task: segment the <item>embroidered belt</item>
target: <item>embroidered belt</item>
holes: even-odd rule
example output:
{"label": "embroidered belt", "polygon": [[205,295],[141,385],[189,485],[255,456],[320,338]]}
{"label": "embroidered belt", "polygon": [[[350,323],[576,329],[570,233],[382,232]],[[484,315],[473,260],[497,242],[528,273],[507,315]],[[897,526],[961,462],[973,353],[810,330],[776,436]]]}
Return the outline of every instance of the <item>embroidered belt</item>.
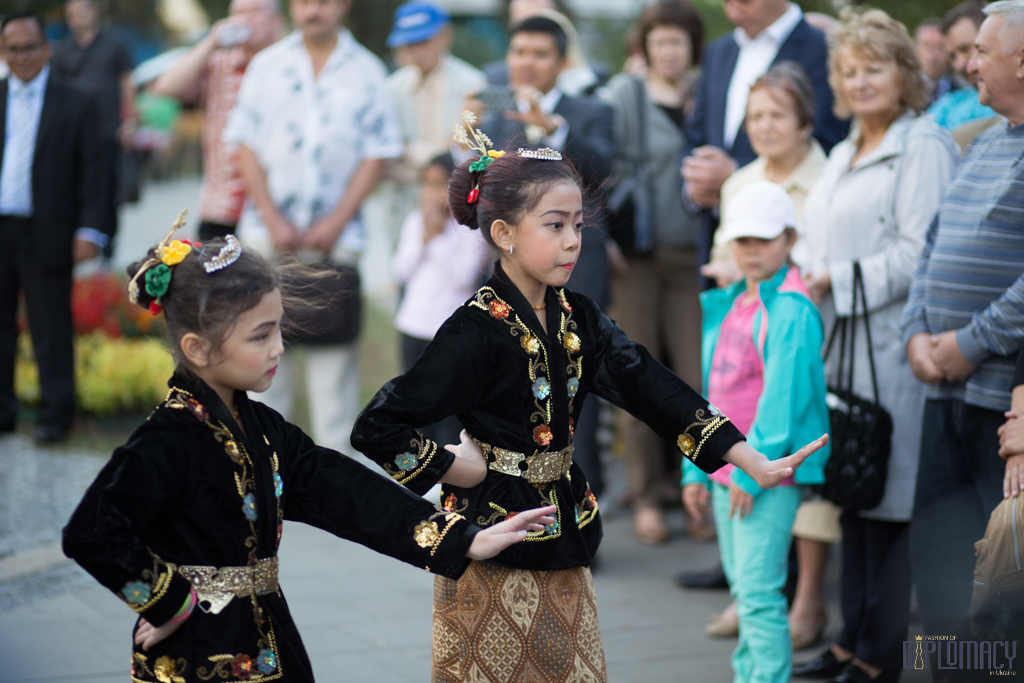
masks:
{"label": "embroidered belt", "polygon": [[521,477],[533,484],[540,484],[558,480],[568,473],[572,460],[573,446],[571,445],[557,452],[536,454],[532,456],[495,447],[474,439],[489,462],[489,469],[511,476]]}
{"label": "embroidered belt", "polygon": [[195,592],[201,609],[208,613],[218,614],[236,597],[247,597],[253,595],[263,595],[275,592],[278,588],[278,557],[259,559],[255,566],[235,567],[189,566],[179,566],[178,570],[190,583]]}

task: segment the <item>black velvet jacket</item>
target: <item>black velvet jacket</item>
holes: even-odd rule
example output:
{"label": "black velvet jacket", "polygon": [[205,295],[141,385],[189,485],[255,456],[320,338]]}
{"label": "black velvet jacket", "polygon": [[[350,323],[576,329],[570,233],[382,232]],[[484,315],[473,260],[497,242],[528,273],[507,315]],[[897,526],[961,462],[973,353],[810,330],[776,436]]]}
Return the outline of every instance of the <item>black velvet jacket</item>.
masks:
{"label": "black velvet jacket", "polygon": [[[427,492],[451,466],[454,456],[415,430],[454,414],[472,437],[485,444],[529,457],[559,451],[571,445],[573,426],[587,394],[592,392],[642,419],[705,471],[718,470],[726,451],[744,438],[727,418],[649,354],[645,348],[633,342],[584,295],[549,287],[546,294],[547,335],[530,305],[498,266],[492,279],[446,321],[413,369],[385,385],[358,417],[352,436],[352,446],[377,462],[400,483],[419,493]],[[459,512],[481,526],[491,525],[520,511],[548,504],[558,505],[557,522],[502,552],[490,562],[519,569],[554,570],[589,565],[602,535],[597,502],[575,462],[564,477],[538,486],[521,477],[495,470],[493,452],[485,482],[471,489],[443,485],[442,500],[445,509]]]}
{"label": "black velvet jacket", "polygon": [[[192,586],[179,566],[246,567],[276,556],[284,519],[304,522],[409,563],[457,579],[468,564],[465,554],[478,528],[458,515],[443,511],[339,453],[317,446],[300,430],[271,409],[236,392],[243,433],[219,397],[204,383],[176,372],[167,399],[113,456],[84,496],[63,533],[64,551],[154,626],[167,622],[182,606]],[[218,613],[206,612],[202,602],[178,631],[146,652],[134,645],[132,681],[313,681],[310,664],[280,588],[259,597],[235,597]]]}

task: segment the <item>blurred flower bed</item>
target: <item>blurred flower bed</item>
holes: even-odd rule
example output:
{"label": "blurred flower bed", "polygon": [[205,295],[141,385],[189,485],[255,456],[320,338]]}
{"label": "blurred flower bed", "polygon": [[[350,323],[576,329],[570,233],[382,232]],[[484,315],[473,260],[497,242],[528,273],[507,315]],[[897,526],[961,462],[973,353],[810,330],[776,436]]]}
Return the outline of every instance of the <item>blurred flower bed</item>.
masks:
{"label": "blurred flower bed", "polygon": [[[174,363],[163,342],[164,321],[127,301],[125,277],[106,272],[97,273],[75,280],[72,297],[72,308],[75,330],[76,393],[79,411],[100,416],[128,412],[149,411],[164,399],[166,383],[174,368]],[[15,374],[15,389],[19,401],[26,405],[37,405],[39,398],[38,375],[26,322],[22,311]]]}

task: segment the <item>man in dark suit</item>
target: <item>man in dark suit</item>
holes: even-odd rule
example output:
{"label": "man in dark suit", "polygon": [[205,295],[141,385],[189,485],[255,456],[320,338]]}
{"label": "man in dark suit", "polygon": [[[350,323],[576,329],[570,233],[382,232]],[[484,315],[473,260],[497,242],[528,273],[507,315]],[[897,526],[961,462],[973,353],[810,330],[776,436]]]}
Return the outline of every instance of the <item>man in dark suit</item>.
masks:
{"label": "man in dark suit", "polygon": [[[737,29],[707,45],[702,58],[702,69],[693,112],[686,128],[687,142],[682,168],[685,197],[700,209],[713,209],[719,206],[721,186],[735,169],[752,161],[756,156],[742,124],[750,85],[773,64],[784,61],[796,61],[807,71],[814,88],[817,109],[813,134],[827,152],[848,134],[848,122],[838,120],[832,111],[833,97],[828,81],[828,57],[824,34],[806,23],[798,6],[783,0],[724,0],[724,10]],[[701,263],[707,262],[716,223],[708,212],[698,238]]]}
{"label": "man in dark suit", "polygon": [[102,191],[106,182],[98,164],[98,134],[95,101],[91,94],[49,72],[50,49],[41,18],[28,12],[8,15],[0,25],[4,57],[10,67],[11,77],[0,81],[0,242],[0,371],[0,432],[12,432],[18,407],[13,388],[14,360],[18,330],[15,318],[19,291],[24,294],[35,359],[38,367],[41,398],[35,434],[39,442],[62,441],[72,423],[74,402],[73,328],[71,310],[72,267],[75,263],[97,256],[109,237],[93,228],[102,224]]}
{"label": "man in dark suit", "polygon": [[[497,149],[515,149],[519,147],[548,147],[559,151],[576,166],[582,176],[586,190],[587,226],[583,234],[583,248],[567,287],[585,294],[603,308],[610,304],[609,280],[602,186],[609,176],[614,153],[613,114],[610,105],[594,97],[574,97],[564,94],[557,86],[558,76],[566,66],[567,38],[561,27],[550,18],[535,16],[526,19],[513,28],[506,60],[507,69],[519,109],[508,113],[490,112],[483,116],[481,128],[493,141]],[[583,469],[595,493],[600,491],[601,483],[596,444],[597,402],[590,398],[583,407],[574,437],[575,458]],[[475,101],[479,111],[483,103]]]}

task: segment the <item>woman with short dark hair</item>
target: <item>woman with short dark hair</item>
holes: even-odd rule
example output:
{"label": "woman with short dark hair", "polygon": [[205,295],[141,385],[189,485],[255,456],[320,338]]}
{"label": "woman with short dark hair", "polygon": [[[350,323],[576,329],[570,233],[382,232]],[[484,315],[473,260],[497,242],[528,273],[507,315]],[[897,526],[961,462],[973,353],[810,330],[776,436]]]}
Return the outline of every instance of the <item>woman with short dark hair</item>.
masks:
{"label": "woman with short dark hair", "polygon": [[[659,0],[645,9],[639,18],[635,35],[647,63],[643,78],[619,73],[608,83],[608,96],[614,109],[617,154],[609,193],[613,216],[612,233],[618,248],[612,247],[614,317],[628,334],[639,341],[692,387],[701,387],[700,345],[700,306],[697,295],[696,219],[684,211],[678,183],[678,163],[684,143],[683,123],[691,98],[703,42],[704,28],[700,16],[689,0]],[[662,511],[663,484],[669,480],[669,470],[678,484],[679,462],[669,468],[662,442],[644,423],[623,413],[626,466],[634,508],[634,533],[642,543],[662,543],[669,537]]]}

